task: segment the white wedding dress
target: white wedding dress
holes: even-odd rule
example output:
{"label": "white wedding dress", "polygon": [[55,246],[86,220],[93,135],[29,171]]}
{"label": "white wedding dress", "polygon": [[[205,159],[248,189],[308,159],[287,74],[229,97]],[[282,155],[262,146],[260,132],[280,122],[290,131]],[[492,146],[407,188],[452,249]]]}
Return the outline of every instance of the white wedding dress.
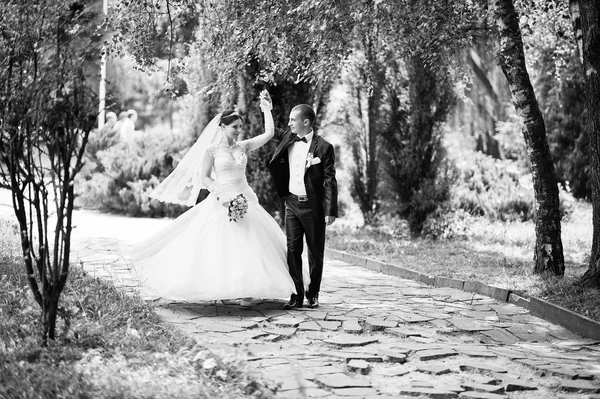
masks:
{"label": "white wedding dress", "polygon": [[223,145],[213,146],[208,149],[213,154],[215,178],[219,184],[221,201],[233,198],[241,192],[248,199],[248,210],[241,220],[230,221],[227,208],[212,193],[204,200],[180,216],[166,227],[143,242],[136,251],[134,264],[146,289],[152,295],[170,300],[187,301],[230,299],[247,297],[264,298],[288,298],[296,290],[289,274],[286,258],[286,237],[277,223],[259,204],[256,195],[247,182],[245,172],[247,157],[243,149],[237,144],[232,148]]}

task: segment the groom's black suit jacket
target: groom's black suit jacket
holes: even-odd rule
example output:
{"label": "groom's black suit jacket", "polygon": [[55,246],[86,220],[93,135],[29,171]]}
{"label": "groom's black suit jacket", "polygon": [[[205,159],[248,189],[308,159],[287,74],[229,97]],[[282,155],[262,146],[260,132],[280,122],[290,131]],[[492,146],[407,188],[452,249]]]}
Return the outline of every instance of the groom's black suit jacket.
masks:
{"label": "groom's black suit jacket", "polygon": [[[320,136],[314,134],[308,151],[314,158],[318,158],[322,161],[305,169],[304,180],[309,203],[314,217],[324,221],[325,216],[331,216],[338,217],[338,209],[337,200],[338,194],[335,173],[335,155],[333,146]],[[288,147],[293,144],[296,135],[289,130],[283,131],[276,129],[274,137],[280,142],[269,164],[270,172],[274,180],[278,195],[283,198],[289,196],[289,168]]]}

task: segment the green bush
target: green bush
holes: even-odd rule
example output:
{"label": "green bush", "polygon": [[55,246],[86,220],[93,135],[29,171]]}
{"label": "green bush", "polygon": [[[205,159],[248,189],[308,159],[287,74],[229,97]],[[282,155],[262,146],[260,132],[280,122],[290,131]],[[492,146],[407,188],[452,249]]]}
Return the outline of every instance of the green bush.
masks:
{"label": "green bush", "polygon": [[514,162],[497,160],[482,153],[472,153],[468,162],[459,163],[459,177],[452,191],[453,208],[463,210],[475,216],[485,216],[490,219],[506,221],[517,220],[523,221],[531,219],[534,215],[535,203],[533,188],[525,186],[524,180],[514,166]]}
{"label": "green bush", "polygon": [[457,173],[455,167],[447,158],[443,158],[439,163],[437,167],[437,175],[431,178],[427,178],[423,180],[418,190],[413,193],[410,202],[410,212],[408,216],[408,221],[412,234],[423,234],[423,228],[426,221],[430,215],[436,212],[442,212],[441,209],[447,209],[450,198],[451,188],[457,177]]}
{"label": "green bush", "polygon": [[150,198],[149,195],[162,179],[169,175],[190,145],[189,140],[184,140],[169,133],[150,132],[145,134],[130,145],[120,142],[102,149],[97,147],[95,154],[90,154],[90,161],[95,160],[95,167],[78,177],[76,189],[79,206],[135,216],[162,217],[166,216],[173,217],[182,213],[188,208],[178,205],[166,204]]}
{"label": "green bush", "polygon": [[[474,216],[484,216],[490,220],[511,221],[526,221],[536,218],[536,203],[531,174],[524,174],[519,171],[515,162],[508,160],[498,160],[481,153],[474,153],[469,156],[469,160],[459,163],[459,177],[452,189],[452,209],[456,210],[461,209]],[[569,215],[573,199],[561,189],[559,195],[561,217],[565,217]]]}

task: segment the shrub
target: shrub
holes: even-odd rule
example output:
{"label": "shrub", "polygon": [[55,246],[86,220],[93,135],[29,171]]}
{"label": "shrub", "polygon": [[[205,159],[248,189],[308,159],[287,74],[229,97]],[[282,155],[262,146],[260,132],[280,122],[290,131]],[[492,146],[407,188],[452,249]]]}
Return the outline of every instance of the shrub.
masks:
{"label": "shrub", "polygon": [[437,173],[434,177],[430,177],[423,180],[419,189],[414,192],[410,200],[408,219],[410,229],[413,234],[421,234],[425,222],[429,215],[437,211],[442,213],[441,209],[447,209],[450,198],[451,188],[457,177],[457,172],[454,165],[449,159],[445,157],[438,162],[436,167]]}
{"label": "shrub", "polygon": [[[536,204],[531,173],[520,173],[515,162],[508,160],[498,160],[481,153],[474,153],[469,156],[469,160],[458,163],[459,177],[452,190],[452,210],[461,209],[474,216],[484,216],[490,220],[511,221],[525,221],[534,219],[536,215]],[[573,200],[571,196],[561,189],[559,193],[560,208],[561,216],[568,216],[572,208]]]}
{"label": "shrub", "polygon": [[459,177],[452,191],[453,209],[461,209],[475,216],[485,216],[489,219],[507,221],[516,220],[525,221],[534,217],[535,203],[533,188],[528,186],[526,179],[521,177],[513,162],[505,160],[498,160],[481,153],[472,153],[468,162],[459,163]]}
{"label": "shrub", "polygon": [[122,213],[133,216],[148,216],[152,217],[177,216],[187,209],[182,206],[163,203],[150,198],[149,195],[162,179],[170,174],[189,146],[189,140],[162,132],[147,132],[130,145],[122,142],[100,149],[93,155],[96,160],[97,166],[81,177],[77,183],[78,205],[110,212]]}

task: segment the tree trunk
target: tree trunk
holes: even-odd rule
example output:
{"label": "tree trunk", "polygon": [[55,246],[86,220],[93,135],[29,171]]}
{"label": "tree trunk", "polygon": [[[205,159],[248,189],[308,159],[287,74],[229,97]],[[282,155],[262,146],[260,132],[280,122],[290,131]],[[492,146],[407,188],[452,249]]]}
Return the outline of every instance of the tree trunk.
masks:
{"label": "tree trunk", "polygon": [[586,109],[590,122],[588,126],[590,145],[589,154],[591,174],[593,221],[593,237],[589,267],[580,282],[585,286],[592,287],[600,287],[600,142],[599,138],[600,130],[600,80],[600,5],[597,0],[570,0],[570,9],[583,67],[586,83]]}
{"label": "tree trunk", "polygon": [[51,291],[46,293],[44,300],[44,305],[42,311],[41,319],[42,323],[42,346],[47,346],[48,339],[55,340],[57,334],[55,334],[59,300],[59,296],[52,292],[55,289],[52,287],[47,287],[46,290]]}
{"label": "tree trunk", "polygon": [[544,121],[526,69],[522,38],[518,22],[518,16],[512,0],[495,0],[495,14],[499,37],[499,61],[503,72],[507,79],[513,98],[514,107],[523,120],[523,133],[528,150],[531,166],[537,210],[537,215],[535,223],[536,239],[534,255],[534,274],[550,273],[563,276],[565,268],[561,235],[558,189],[555,173],[547,141]]}

